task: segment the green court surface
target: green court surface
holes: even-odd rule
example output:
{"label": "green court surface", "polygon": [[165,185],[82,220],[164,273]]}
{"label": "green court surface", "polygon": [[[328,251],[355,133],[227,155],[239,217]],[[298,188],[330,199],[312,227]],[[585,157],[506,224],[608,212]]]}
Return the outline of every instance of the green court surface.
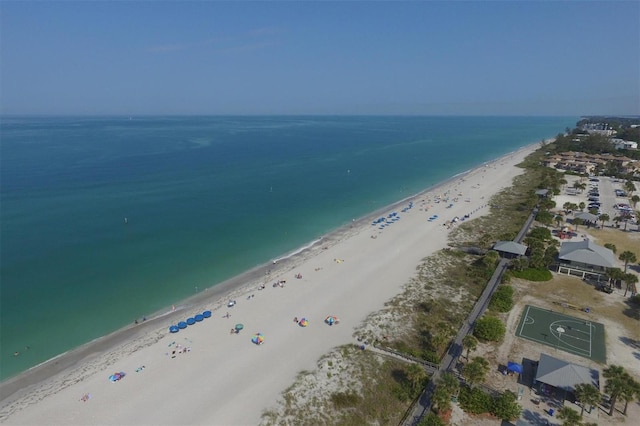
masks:
{"label": "green court surface", "polygon": [[516,336],[590,359],[602,363],[606,363],[606,354],[604,328],[602,324],[529,305],[525,308],[516,332]]}

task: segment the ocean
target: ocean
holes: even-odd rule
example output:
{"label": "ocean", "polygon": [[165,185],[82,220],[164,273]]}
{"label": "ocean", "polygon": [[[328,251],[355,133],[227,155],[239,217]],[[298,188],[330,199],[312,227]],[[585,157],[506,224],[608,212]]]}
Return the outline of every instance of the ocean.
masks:
{"label": "ocean", "polygon": [[508,152],[555,135],[576,124],[577,117],[254,116],[217,116],[213,117],[2,117],[0,132],[0,379],[6,379],[75,347],[116,330],[252,268],[287,254],[347,223]]}

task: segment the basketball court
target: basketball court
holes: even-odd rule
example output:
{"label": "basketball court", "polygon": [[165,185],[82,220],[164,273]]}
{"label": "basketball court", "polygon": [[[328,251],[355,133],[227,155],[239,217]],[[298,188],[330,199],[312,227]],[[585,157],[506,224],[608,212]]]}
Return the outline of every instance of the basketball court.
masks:
{"label": "basketball court", "polygon": [[516,336],[539,343],[602,363],[606,363],[606,353],[604,331],[604,326],[600,323],[582,319],[549,310],[527,305],[525,308],[516,332]]}

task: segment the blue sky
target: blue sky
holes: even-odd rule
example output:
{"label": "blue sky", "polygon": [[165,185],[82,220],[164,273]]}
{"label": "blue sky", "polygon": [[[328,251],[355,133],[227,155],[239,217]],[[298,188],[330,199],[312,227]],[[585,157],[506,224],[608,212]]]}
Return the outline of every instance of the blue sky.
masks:
{"label": "blue sky", "polygon": [[640,1],[405,2],[401,1],[302,2],[142,1],[137,2],[3,1],[0,5],[0,111],[5,114],[334,114],[535,115],[640,114]]}

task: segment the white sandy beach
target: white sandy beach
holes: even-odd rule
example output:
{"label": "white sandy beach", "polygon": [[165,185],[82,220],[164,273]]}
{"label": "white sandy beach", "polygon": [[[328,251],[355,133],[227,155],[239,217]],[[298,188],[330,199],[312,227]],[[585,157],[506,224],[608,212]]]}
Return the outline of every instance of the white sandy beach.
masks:
{"label": "white sandy beach", "polygon": [[[116,424],[183,424],[238,425],[259,424],[262,412],[273,406],[281,393],[293,382],[298,372],[313,369],[320,357],[334,347],[355,342],[354,331],[371,312],[378,310],[412,277],[420,260],[447,245],[448,220],[473,212],[471,219],[488,212],[487,202],[494,193],[511,184],[512,178],[522,172],[515,165],[536,148],[536,143],[481,167],[463,176],[413,198],[413,208],[404,214],[400,211],[409,201],[386,212],[397,211],[401,219],[381,230],[368,219],[357,223],[337,240],[326,239],[312,250],[302,253],[284,265],[273,265],[271,274],[258,281],[245,283],[244,287],[223,298],[217,297],[159,321],[157,330],[138,335],[119,346],[80,361],[77,365],[5,399],[0,407],[0,422],[7,424],[63,424],[67,425]],[[207,309],[213,310],[213,316],[174,334],[168,333],[168,326]],[[259,346],[250,341],[255,332],[264,333],[265,343]],[[112,383],[107,378],[120,370],[127,374],[122,380]],[[328,315],[338,316],[340,323],[331,327],[323,322]],[[293,317],[308,318],[309,326],[301,327],[293,321]],[[239,334],[229,333],[237,322],[245,325]],[[223,305],[230,299],[238,300],[236,306],[229,308]],[[273,282],[285,280],[284,287],[272,287]],[[185,349],[184,353],[171,354],[179,345]],[[83,395],[91,396],[87,401],[80,401]],[[433,215],[439,215],[435,221],[427,220]],[[257,290],[263,282],[266,288]],[[435,202],[439,195],[444,201]]]}

